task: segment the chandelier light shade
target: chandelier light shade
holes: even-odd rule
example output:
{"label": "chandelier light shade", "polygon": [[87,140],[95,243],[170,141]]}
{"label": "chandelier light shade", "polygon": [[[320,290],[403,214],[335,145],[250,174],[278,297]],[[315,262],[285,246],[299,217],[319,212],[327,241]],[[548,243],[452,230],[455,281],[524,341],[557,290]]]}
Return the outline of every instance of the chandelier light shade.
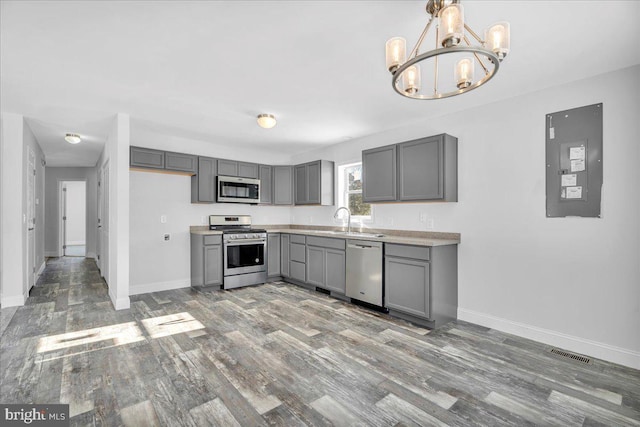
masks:
{"label": "chandelier light shade", "polygon": [[[498,22],[484,30],[484,40],[465,23],[465,11],[459,0],[428,0],[426,10],[430,16],[427,23],[412,50],[407,55],[406,40],[401,37],[394,37],[388,40],[385,47],[387,69],[392,73],[392,87],[399,94],[414,99],[440,99],[463,94],[484,84],[496,75],[502,61],[510,51],[510,26],[508,22]],[[422,45],[435,47],[423,52]],[[434,23],[436,32],[428,33]]]}
{"label": "chandelier light shade", "polygon": [[71,144],[77,144],[81,142],[81,138],[78,134],[70,133],[66,133],[64,140]]}
{"label": "chandelier light shade", "polygon": [[274,115],[270,114],[259,114],[257,117],[257,122],[260,127],[267,129],[273,128],[276,124],[277,123],[275,118]]}

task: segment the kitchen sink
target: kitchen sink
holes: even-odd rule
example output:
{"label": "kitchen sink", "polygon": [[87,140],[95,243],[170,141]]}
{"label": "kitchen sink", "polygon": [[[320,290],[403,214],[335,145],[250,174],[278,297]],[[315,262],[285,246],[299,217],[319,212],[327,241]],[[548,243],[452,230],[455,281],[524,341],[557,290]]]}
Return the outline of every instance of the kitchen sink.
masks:
{"label": "kitchen sink", "polygon": [[383,234],[375,233],[355,232],[335,231],[330,232],[333,234],[346,236],[357,237],[361,237],[378,238],[385,237],[385,235]]}

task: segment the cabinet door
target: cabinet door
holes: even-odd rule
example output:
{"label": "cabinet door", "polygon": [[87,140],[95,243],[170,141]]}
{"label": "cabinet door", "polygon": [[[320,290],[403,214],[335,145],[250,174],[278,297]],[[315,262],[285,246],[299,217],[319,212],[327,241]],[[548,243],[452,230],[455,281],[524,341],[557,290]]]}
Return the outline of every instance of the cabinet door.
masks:
{"label": "cabinet door", "polygon": [[398,145],[399,181],[399,200],[434,200],[444,198],[444,173],[443,166],[444,162],[443,137],[441,135],[407,142]]}
{"label": "cabinet door", "polygon": [[273,166],[273,204],[278,205],[293,205],[293,167],[289,166]]}
{"label": "cabinet door", "polygon": [[185,172],[194,173],[194,175],[197,171],[198,156],[192,155],[179,153],[165,152],[165,169],[169,170]]}
{"label": "cabinet door", "polygon": [[309,284],[325,288],[325,253],[326,249],[313,246],[306,246],[307,254],[307,260],[306,263],[307,273],[306,282]]}
{"label": "cabinet door", "polygon": [[137,167],[159,169],[165,169],[165,152],[163,151],[131,146],[130,149],[130,167]]}
{"label": "cabinet door", "polygon": [[290,277],[290,235],[286,234],[281,234],[281,273],[283,277]]}
{"label": "cabinet door", "polygon": [[292,261],[290,263],[290,276],[291,278],[299,281],[300,282],[305,282],[306,270],[306,264],[300,262]]}
{"label": "cabinet door", "polygon": [[229,160],[219,159],[217,162],[218,174],[225,176],[238,176],[238,162]]}
{"label": "cabinet door", "polygon": [[223,266],[222,245],[212,245],[208,246],[204,246],[204,285],[221,285],[222,283]]}
{"label": "cabinet door", "polygon": [[424,318],[429,318],[430,314],[430,294],[429,271],[430,267],[428,262],[387,256],[385,259],[385,293],[386,307]]}
{"label": "cabinet door", "polygon": [[396,168],[397,163],[396,154],[396,146],[393,145],[362,151],[363,172],[363,202],[395,201],[397,198],[396,179],[397,175]]}
{"label": "cabinet door", "polygon": [[267,255],[268,259],[267,272],[268,276],[279,276],[281,273],[281,237],[279,233],[269,233],[267,240]]}
{"label": "cabinet door", "polygon": [[253,178],[257,179],[259,175],[259,165],[254,163],[238,162],[237,170],[238,174],[237,176],[249,178]]}
{"label": "cabinet door", "polygon": [[343,294],[346,292],[346,254],[344,250],[325,249],[325,287],[332,291]]}
{"label": "cabinet door", "polygon": [[294,183],[295,203],[296,205],[308,203],[307,191],[306,172],[306,165],[295,165]]}
{"label": "cabinet door", "polygon": [[273,183],[272,176],[272,167],[265,165],[260,165],[260,204],[271,204],[273,201],[273,191],[272,184]]}
{"label": "cabinet door", "polygon": [[217,159],[205,157],[198,157],[198,165],[197,174],[191,177],[192,192],[191,203],[215,203],[216,191]]}
{"label": "cabinet door", "polygon": [[306,165],[306,174],[307,196],[307,202],[310,204],[321,204],[321,162],[317,161]]}

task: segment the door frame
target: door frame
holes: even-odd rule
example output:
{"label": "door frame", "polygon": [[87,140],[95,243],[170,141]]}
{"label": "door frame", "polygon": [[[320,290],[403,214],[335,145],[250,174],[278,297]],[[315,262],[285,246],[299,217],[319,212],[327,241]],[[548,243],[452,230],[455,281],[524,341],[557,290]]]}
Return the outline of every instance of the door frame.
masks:
{"label": "door frame", "polygon": [[26,281],[26,290],[24,285],[23,290],[26,296],[35,284],[36,280],[36,260],[37,256],[35,248],[36,206],[36,190],[37,186],[36,181],[36,156],[34,150],[29,146],[27,146],[26,163],[25,167],[27,176],[26,181],[27,186],[26,193],[27,202],[26,223],[26,245],[25,249],[27,274]]}
{"label": "door frame", "polygon": [[[66,237],[65,222],[63,218],[65,214],[66,200],[63,188],[65,182],[85,182],[85,246],[86,244],[88,235],[87,224],[88,226],[87,209],[88,197],[86,197],[87,187],[87,178],[80,178],[76,179],[57,179],[58,187],[58,248],[57,246],[58,257],[64,256],[64,246]],[[86,248],[85,250],[85,258],[86,256]]]}

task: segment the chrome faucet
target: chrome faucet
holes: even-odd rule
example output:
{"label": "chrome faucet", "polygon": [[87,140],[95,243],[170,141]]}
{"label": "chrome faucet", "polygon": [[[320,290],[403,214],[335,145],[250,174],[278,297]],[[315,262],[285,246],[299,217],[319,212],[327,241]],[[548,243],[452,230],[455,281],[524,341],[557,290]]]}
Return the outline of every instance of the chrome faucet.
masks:
{"label": "chrome faucet", "polygon": [[351,233],[351,213],[349,209],[349,208],[342,206],[344,207],[340,207],[335,211],[334,215],[334,219],[337,219],[338,217],[338,213],[342,210],[346,210],[348,215],[347,224],[347,233]]}

